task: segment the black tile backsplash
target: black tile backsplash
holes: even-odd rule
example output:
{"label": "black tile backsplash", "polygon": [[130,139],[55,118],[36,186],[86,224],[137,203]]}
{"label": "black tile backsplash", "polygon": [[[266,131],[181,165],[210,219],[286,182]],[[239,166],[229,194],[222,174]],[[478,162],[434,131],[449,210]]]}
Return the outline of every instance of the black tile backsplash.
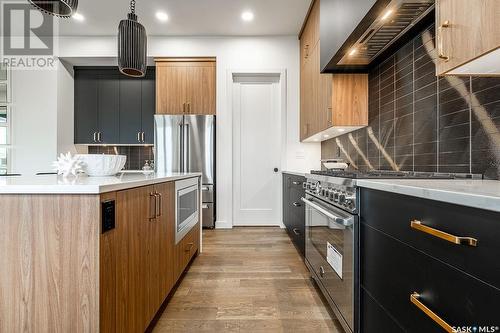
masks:
{"label": "black tile backsplash", "polygon": [[369,127],[322,142],[322,158],[340,157],[351,163],[351,168],[363,170],[373,169],[415,171],[480,173],[491,179],[500,179],[500,78],[462,77],[436,77],[435,61],[437,57],[434,35],[435,26],[432,25],[423,30],[420,34],[369,72]]}
{"label": "black tile backsplash", "polygon": [[154,160],[153,147],[151,146],[89,146],[88,149],[89,154],[110,154],[127,155],[127,160],[124,170],[141,170],[144,165],[146,160]]}

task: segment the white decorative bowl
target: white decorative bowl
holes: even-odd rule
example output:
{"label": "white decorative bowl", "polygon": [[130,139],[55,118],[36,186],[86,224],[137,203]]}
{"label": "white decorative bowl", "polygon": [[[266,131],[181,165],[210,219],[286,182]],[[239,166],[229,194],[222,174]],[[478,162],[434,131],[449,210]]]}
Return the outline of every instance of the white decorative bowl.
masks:
{"label": "white decorative bowl", "polygon": [[75,156],[80,159],[84,163],[83,168],[85,172],[88,176],[97,176],[101,177],[106,176],[111,176],[115,175],[122,170],[125,165],[127,157],[124,155],[116,155],[94,154],[79,154]]}

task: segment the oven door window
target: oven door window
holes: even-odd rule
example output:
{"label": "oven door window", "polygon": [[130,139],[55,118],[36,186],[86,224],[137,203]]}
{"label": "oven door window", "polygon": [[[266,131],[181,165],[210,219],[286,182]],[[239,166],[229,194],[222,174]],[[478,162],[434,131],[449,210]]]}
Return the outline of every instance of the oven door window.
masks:
{"label": "oven door window", "polygon": [[199,198],[198,190],[198,186],[194,186],[178,191],[177,210],[177,219],[179,222],[177,226],[177,231],[181,231],[185,226],[185,224],[189,223],[192,219],[197,217],[199,204],[198,198]]}

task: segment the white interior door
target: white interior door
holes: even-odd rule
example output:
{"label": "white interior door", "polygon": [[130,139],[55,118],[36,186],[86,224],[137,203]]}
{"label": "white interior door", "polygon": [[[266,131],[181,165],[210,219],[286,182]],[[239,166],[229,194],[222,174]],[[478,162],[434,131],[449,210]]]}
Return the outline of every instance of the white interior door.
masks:
{"label": "white interior door", "polygon": [[233,76],[233,203],[233,226],[280,226],[280,173],[274,169],[281,170],[281,103],[280,76],[275,74],[252,76]]}

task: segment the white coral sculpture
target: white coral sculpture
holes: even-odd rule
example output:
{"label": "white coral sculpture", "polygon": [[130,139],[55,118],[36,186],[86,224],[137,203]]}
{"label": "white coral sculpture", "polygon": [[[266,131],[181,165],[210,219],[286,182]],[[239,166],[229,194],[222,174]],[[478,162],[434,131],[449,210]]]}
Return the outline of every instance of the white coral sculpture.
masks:
{"label": "white coral sculpture", "polygon": [[78,157],[74,156],[69,152],[66,154],[61,153],[57,161],[53,162],[53,166],[59,175],[64,175],[62,176],[67,177],[71,175],[76,176],[81,172],[83,172],[83,163]]}

